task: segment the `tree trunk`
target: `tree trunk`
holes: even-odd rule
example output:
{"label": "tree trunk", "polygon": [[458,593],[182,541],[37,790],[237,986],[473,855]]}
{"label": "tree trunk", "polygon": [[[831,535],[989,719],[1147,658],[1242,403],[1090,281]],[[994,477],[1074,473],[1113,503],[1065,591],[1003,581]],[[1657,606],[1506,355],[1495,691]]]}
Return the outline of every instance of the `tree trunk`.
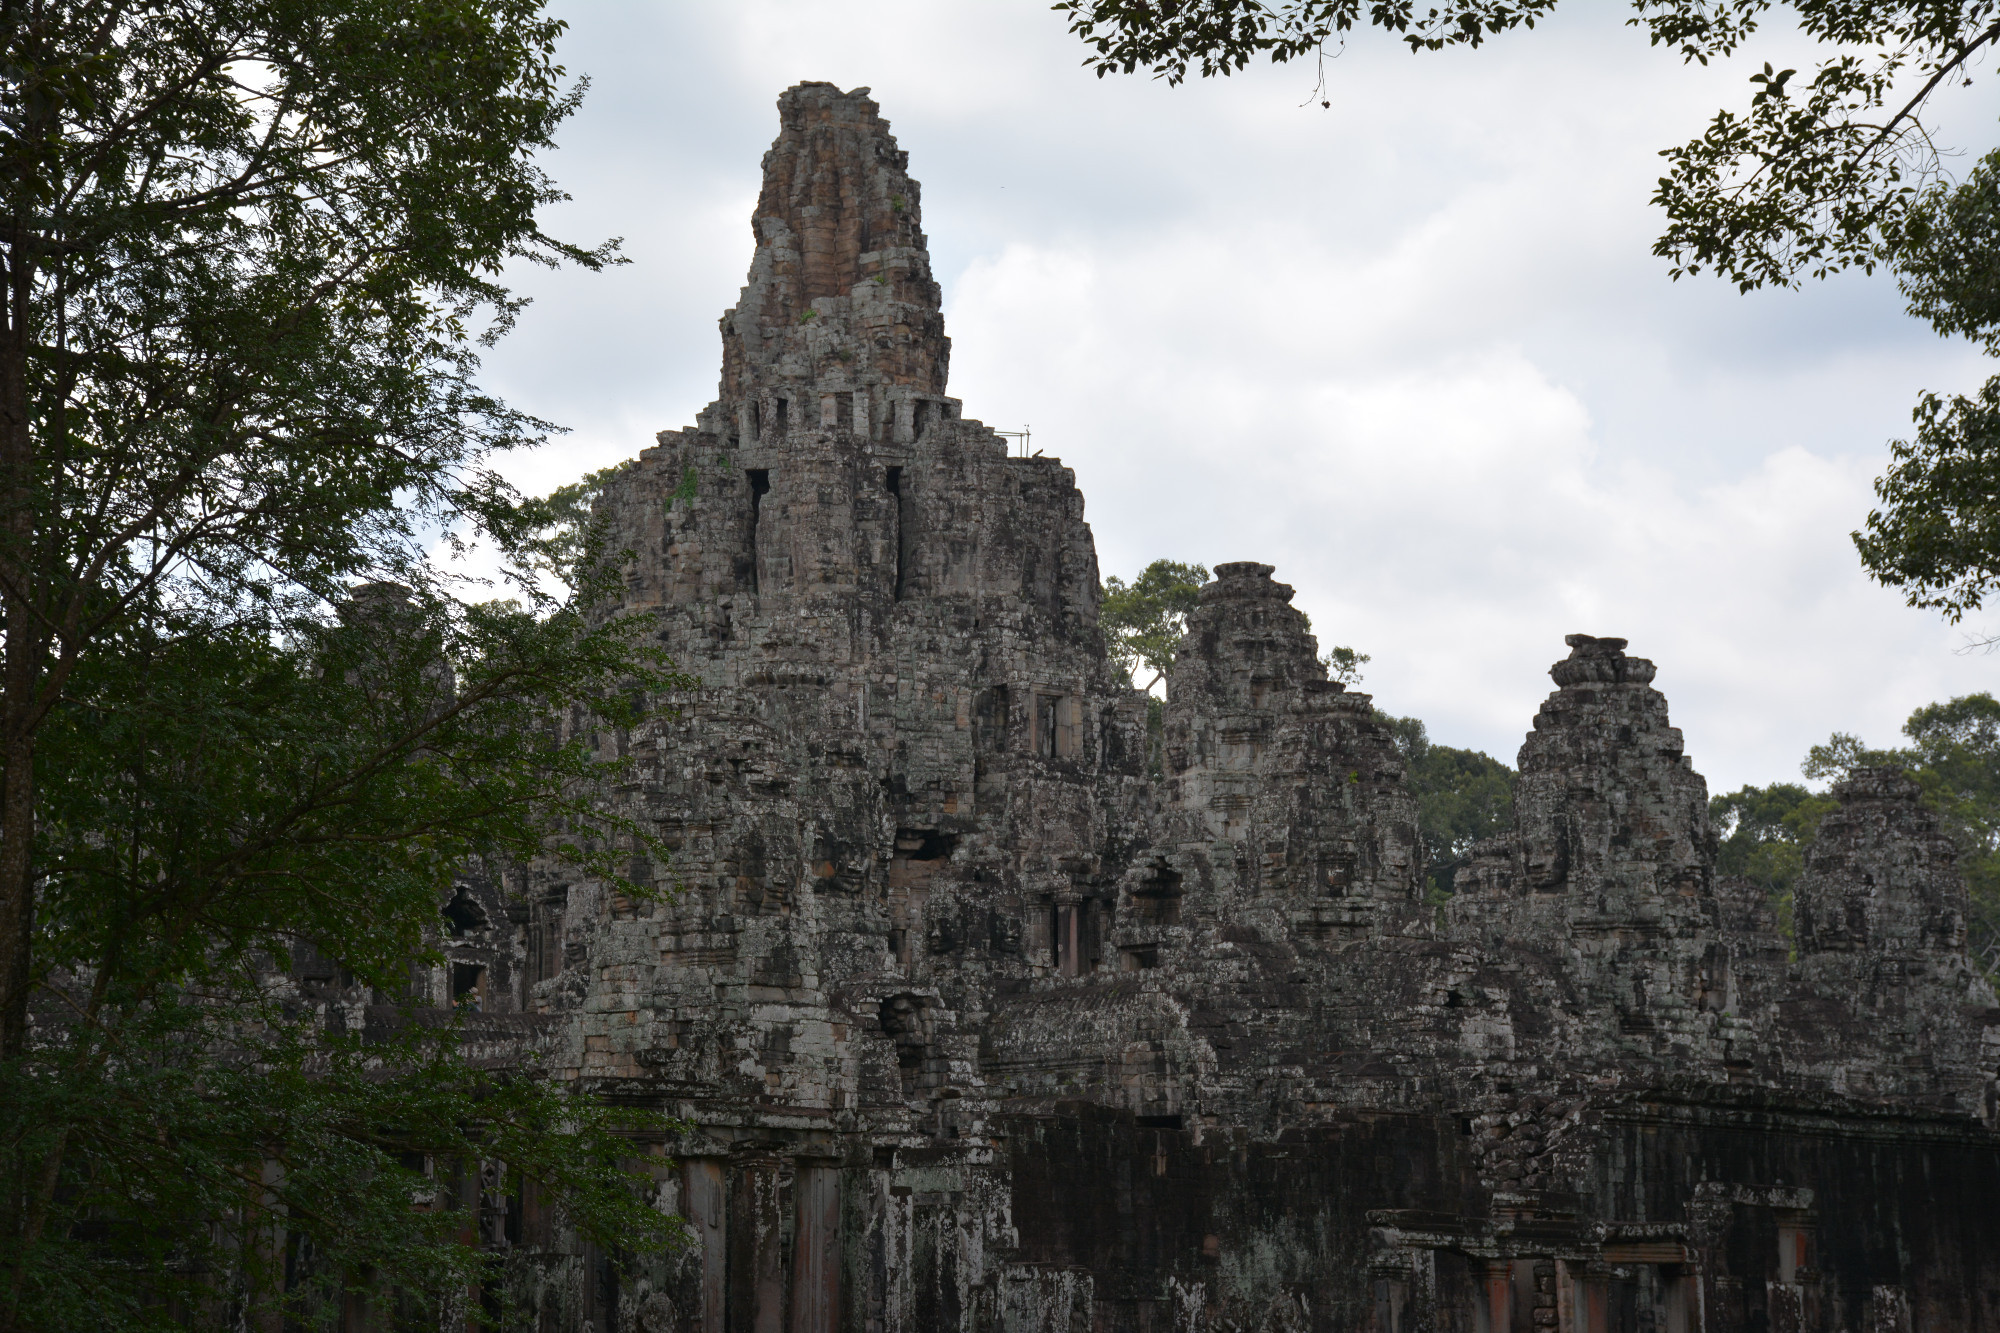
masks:
{"label": "tree trunk", "polygon": [[0,1059],[18,1055],[26,1038],[34,908],[33,842],[35,827],[32,728],[34,669],[31,641],[40,637],[27,622],[32,612],[15,604],[27,600],[12,594],[6,598],[5,633],[7,638],[4,687],[0,687],[0,820],[0,1006]]}
{"label": "tree trunk", "polygon": [[0,544],[0,630],[5,630],[4,659],[0,659],[0,1059],[18,1055],[25,1041],[32,962],[35,878],[32,854],[35,830],[34,748],[40,669],[50,630],[37,614],[34,434],[31,426],[27,376],[33,265],[18,229],[7,248],[9,298],[6,329],[0,332]]}

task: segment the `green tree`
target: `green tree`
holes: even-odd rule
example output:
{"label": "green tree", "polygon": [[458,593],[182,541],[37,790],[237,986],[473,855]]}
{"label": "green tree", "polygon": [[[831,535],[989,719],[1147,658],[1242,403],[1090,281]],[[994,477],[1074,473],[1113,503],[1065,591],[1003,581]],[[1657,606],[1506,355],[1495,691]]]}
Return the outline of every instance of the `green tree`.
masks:
{"label": "green tree", "polygon": [[1517,773],[1505,764],[1481,752],[1439,745],[1430,741],[1424,722],[1416,718],[1396,718],[1378,710],[1375,717],[1389,726],[1406,765],[1407,784],[1419,803],[1419,836],[1424,846],[1426,889],[1433,902],[1452,894],[1455,875],[1470,859],[1475,842],[1511,832],[1514,818],[1513,803]]}
{"label": "green tree", "polygon": [[1107,646],[1114,665],[1129,678],[1142,668],[1152,674],[1142,689],[1149,692],[1164,679],[1185,629],[1186,616],[1199,604],[1199,590],[1210,578],[1205,566],[1160,559],[1153,561],[1129,584],[1115,576],[1104,581],[1099,620],[1107,636]]}
{"label": "green tree", "polygon": [[1920,784],[1925,802],[1936,810],[1959,851],[1958,865],[1969,890],[1968,950],[1977,965],[1990,975],[2000,976],[2000,701],[1983,692],[1920,707],[1911,714],[1902,730],[1910,745],[1886,750],[1872,749],[1850,734],[1836,733],[1825,744],[1812,747],[1801,768],[1810,780],[1837,780],[1859,766],[1894,766],[1904,769]]}
{"label": "green tree", "polygon": [[[637,723],[678,684],[639,621],[600,614],[611,554],[560,534],[559,509],[518,498],[490,470],[495,452],[534,443],[546,428],[479,389],[476,353],[520,308],[494,275],[511,259],[601,267],[615,256],[545,236],[536,210],[562,197],[534,162],[577,99],[551,55],[560,27],[534,0],[175,0],[138,7],[99,0],[0,3],[0,270],[0,983],[0,1330],[323,1320],[345,1286],[402,1291],[431,1324],[484,1272],[456,1214],[410,1206],[480,1159],[536,1182],[581,1232],[644,1249],[670,1237],[617,1161],[624,1117],[534,1077],[485,1075],[466,1064],[450,1027],[418,1014],[390,1041],[322,1033],[270,983],[275,960],[308,942],[388,994],[435,948],[439,908],[467,863],[557,855],[641,895],[627,868],[661,849],[593,804],[601,732]],[[438,538],[486,541],[510,559],[517,603],[482,603],[438,574],[426,552]],[[571,593],[547,592],[533,576],[553,560]]]}
{"label": "green tree", "polygon": [[1748,786],[1710,799],[1710,820],[1719,840],[1717,868],[1721,873],[1743,877],[1758,886],[1765,894],[1777,916],[1781,933],[1789,939],[1792,934],[1792,889],[1804,866],[1804,852],[1816,833],[1820,821],[1837,806],[1831,798],[1797,784],[1777,783],[1764,787]]}
{"label": "green tree", "polygon": [[1373,659],[1370,655],[1361,653],[1350,647],[1338,646],[1329,650],[1321,659],[1328,672],[1329,678],[1345,686],[1358,685],[1363,680],[1362,668]]}
{"label": "green tree", "polygon": [[[1904,589],[1908,604],[1937,609],[1953,622],[1981,606],[2000,576],[2000,376],[1993,376],[1974,396],[1923,394],[1913,414],[1914,438],[1892,442],[1892,463],[1875,487],[1878,503],[1854,538],[1866,569],[1883,585]],[[1970,337],[1990,356],[2000,354],[2000,151],[1985,156],[1960,186],[1927,191],[1900,226],[1902,244],[1895,261],[1913,314],[1930,322],[1941,335]]]}

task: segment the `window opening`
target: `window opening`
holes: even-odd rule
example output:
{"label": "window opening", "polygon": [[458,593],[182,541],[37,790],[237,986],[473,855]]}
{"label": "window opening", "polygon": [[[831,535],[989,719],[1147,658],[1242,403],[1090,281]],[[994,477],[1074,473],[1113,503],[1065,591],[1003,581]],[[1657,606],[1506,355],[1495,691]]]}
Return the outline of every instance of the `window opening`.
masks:
{"label": "window opening", "polygon": [[913,437],[921,437],[928,423],[929,412],[931,405],[927,400],[917,400],[913,406],[912,427]]}
{"label": "window opening", "polygon": [[529,985],[554,978],[561,972],[567,891],[565,886],[546,896],[532,907],[527,942],[527,981]]}
{"label": "window opening", "polygon": [[454,938],[462,938],[470,931],[484,928],[489,923],[479,905],[461,888],[444,908],[442,913],[448,925],[450,935]]}
{"label": "window opening", "polygon": [[1078,977],[1091,969],[1088,959],[1093,951],[1094,932],[1089,921],[1090,903],[1054,906],[1052,913],[1052,963],[1062,977]]}
{"label": "window opening", "polygon": [[[770,490],[769,472],[764,469],[752,469],[747,472],[751,494],[749,542],[750,556],[750,590],[753,594],[759,592],[759,577],[758,538],[762,499]],[[783,400],[781,398],[781,424]]]}
{"label": "window opening", "polygon": [[473,1012],[482,1012],[485,986],[485,967],[475,964],[453,963],[451,982],[453,1004]]}
{"label": "window opening", "polygon": [[1120,960],[1121,970],[1127,971],[1148,970],[1159,966],[1159,951],[1157,945],[1149,945],[1123,946],[1120,950]]}
{"label": "window opening", "polygon": [[775,399],[775,428],[780,433],[786,432],[788,425],[788,399],[781,396]]}
{"label": "window opening", "polygon": [[1132,888],[1132,903],[1135,914],[1140,920],[1155,924],[1166,925],[1178,924],[1181,916],[1182,891],[1182,876],[1168,867],[1159,867]]}
{"label": "window opening", "polygon": [[895,601],[903,600],[905,593],[906,554],[909,544],[909,500],[902,494],[902,467],[889,467],[886,482],[889,493],[894,498],[896,518],[894,540],[895,545],[892,596]]}

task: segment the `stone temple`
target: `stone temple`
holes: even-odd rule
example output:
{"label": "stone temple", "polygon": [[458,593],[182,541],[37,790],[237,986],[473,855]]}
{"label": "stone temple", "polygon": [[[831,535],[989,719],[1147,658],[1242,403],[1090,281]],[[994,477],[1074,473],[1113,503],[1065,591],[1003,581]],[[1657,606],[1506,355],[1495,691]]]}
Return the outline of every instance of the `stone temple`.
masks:
{"label": "stone temple", "polygon": [[753,222],[756,249],[739,303],[722,317],[721,394],[690,429],[664,433],[605,489],[628,608],[654,611],[677,664],[702,682],[678,715],[599,742],[636,762],[610,798],[660,832],[673,862],[634,867],[672,895],[635,902],[545,867],[454,901],[448,985],[477,987],[496,1052],[527,1040],[581,1087],[680,1116],[685,1134],[653,1146],[663,1202],[689,1221],[686,1250],[632,1264],[573,1246],[533,1199],[482,1199],[546,1330],[660,1333],[1290,1333],[2000,1330],[2000,1009],[1962,952],[1966,899],[1949,843],[1903,776],[1867,770],[1841,786],[1796,893],[1796,940],[1784,940],[1757,891],[1717,874],[1705,792],[1646,661],[1619,639],[1572,635],[1519,755],[1518,829],[1481,847],[1442,911],[1424,902],[1414,798],[1369,698],[1328,680],[1290,589],[1263,563],[1220,564],[1178,651],[1157,733],[1141,696],[1106,660],[1093,541],[1073,474],[1054,458],[1020,457],[947,394],[949,353],[914,180],[869,91],[808,82],[785,92]]}

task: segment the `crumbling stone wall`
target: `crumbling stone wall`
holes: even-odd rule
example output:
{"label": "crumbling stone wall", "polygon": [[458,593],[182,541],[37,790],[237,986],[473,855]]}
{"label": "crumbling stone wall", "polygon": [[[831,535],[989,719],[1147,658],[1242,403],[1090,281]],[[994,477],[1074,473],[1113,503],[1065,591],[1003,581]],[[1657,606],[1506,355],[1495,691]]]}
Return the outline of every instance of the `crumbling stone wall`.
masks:
{"label": "crumbling stone wall", "polygon": [[702,686],[681,713],[599,741],[637,763],[618,800],[672,845],[664,902],[630,902],[548,865],[473,889],[479,920],[457,948],[486,951],[517,1039],[582,1086],[681,1116],[687,1133],[654,1146],[662,1201],[691,1221],[693,1246],[628,1268],[564,1247],[553,1220],[522,1227],[514,1256],[550,1329],[673,1333],[980,1330],[2000,1329],[2000,1141],[1994,1130],[2000,1013],[1962,959],[1963,896],[1946,844],[1900,778],[1857,774],[1807,859],[1795,960],[1752,889],[1716,877],[1705,795],[1648,662],[1616,639],[1574,635],[1522,751],[1517,831],[1483,846],[1441,912],[1423,900],[1415,802],[1370,698],[1329,681],[1289,590],[1260,563],[1218,565],[1169,674],[1157,778],[1149,770],[1144,700],[1106,664],[1093,543],[1073,474],[1055,459],[1019,457],[945,393],[949,355],[914,180],[868,92],[807,83],[786,92],[756,211],[750,280],[724,321],[720,395],[690,429],[663,433],[605,491],[629,607],[657,612],[662,642]]}

